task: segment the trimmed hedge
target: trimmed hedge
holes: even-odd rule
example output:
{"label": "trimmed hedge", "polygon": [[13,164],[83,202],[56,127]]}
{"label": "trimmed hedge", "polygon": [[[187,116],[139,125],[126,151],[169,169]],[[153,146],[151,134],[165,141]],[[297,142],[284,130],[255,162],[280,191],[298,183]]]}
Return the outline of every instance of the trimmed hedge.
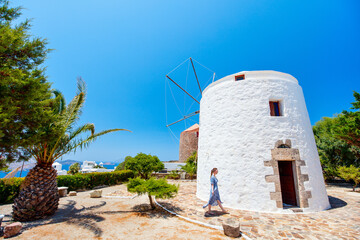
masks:
{"label": "trimmed hedge", "polygon": [[14,177],[16,178],[6,179],[0,179],[0,204],[12,203],[14,198],[18,195],[20,191],[20,187],[25,178],[18,178]]}
{"label": "trimmed hedge", "polygon": [[[62,175],[57,177],[58,186],[65,186],[69,188],[68,191],[73,191],[83,189],[92,189],[97,186],[106,185],[115,185],[124,182],[128,181],[129,178],[133,178],[134,176],[133,172],[129,170],[124,170],[120,171],[99,173],[91,173],[71,175]],[[0,204],[12,203],[14,198],[19,194],[20,190],[20,186],[25,178],[12,178],[10,179],[0,179]]]}
{"label": "trimmed hedge", "polygon": [[133,178],[134,176],[133,172],[129,170],[124,170],[120,171],[111,172],[97,173],[90,173],[70,175],[62,175],[57,177],[58,181],[58,187],[64,186],[69,187],[68,191],[73,191],[83,189],[91,189],[97,186],[106,185],[115,185],[122,182],[128,181],[129,178]]}

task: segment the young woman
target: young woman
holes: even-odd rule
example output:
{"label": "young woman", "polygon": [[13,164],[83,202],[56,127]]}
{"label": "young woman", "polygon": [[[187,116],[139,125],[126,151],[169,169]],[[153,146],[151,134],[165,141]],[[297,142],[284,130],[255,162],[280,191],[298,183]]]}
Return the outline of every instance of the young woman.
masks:
{"label": "young woman", "polygon": [[217,183],[218,181],[216,177],[216,176],[218,172],[217,168],[213,168],[211,171],[210,182],[211,183],[210,196],[209,200],[207,204],[202,207],[204,208],[209,207],[209,209],[207,213],[211,215],[212,214],[214,214],[211,211],[211,206],[215,206],[219,205],[219,206],[222,210],[223,213],[228,213],[223,207],[221,203],[222,203],[220,197]]}

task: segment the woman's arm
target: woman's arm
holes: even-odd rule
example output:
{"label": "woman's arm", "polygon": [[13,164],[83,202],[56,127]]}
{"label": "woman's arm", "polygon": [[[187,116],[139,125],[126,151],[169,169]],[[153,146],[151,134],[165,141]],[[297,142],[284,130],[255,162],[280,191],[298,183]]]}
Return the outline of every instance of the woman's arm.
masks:
{"label": "woman's arm", "polygon": [[211,184],[212,194],[214,194],[214,184]]}

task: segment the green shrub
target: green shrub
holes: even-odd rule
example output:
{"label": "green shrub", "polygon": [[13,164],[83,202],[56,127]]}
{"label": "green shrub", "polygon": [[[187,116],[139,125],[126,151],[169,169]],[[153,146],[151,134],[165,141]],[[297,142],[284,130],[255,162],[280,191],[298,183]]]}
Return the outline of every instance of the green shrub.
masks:
{"label": "green shrub", "polygon": [[14,198],[19,194],[21,185],[24,180],[24,178],[12,178],[10,179],[0,179],[0,204],[12,203]]}
{"label": "green shrub", "polygon": [[340,177],[347,181],[353,181],[353,191],[355,191],[355,189],[360,182],[360,168],[356,168],[355,166],[351,165],[348,167],[344,166],[338,167],[338,172]]}
{"label": "green shrub", "polygon": [[[73,191],[81,189],[91,189],[97,186],[106,185],[115,185],[124,182],[128,181],[129,178],[133,178],[134,176],[133,172],[129,170],[124,170],[120,171],[112,172],[96,173],[92,173],[69,175],[62,175],[57,177],[58,186],[65,186],[69,188],[68,191]],[[25,178],[12,178],[10,179],[0,179],[0,204],[12,203],[14,198],[19,194],[21,185]]]}
{"label": "green shrub", "polygon": [[75,174],[79,173],[80,169],[80,163],[76,163],[72,164],[69,168],[69,171],[66,173],[74,175]]}
{"label": "green shrub", "polygon": [[115,169],[115,171],[125,170],[126,169],[125,166],[126,162],[133,157],[129,156],[126,156],[123,162],[120,163]]}
{"label": "green shrub", "polygon": [[65,186],[69,188],[68,191],[73,191],[81,189],[89,189],[90,187],[90,178],[89,174],[77,174],[73,175],[62,175],[57,177],[58,186],[60,187]]}
{"label": "green shrub", "polygon": [[70,175],[63,175],[57,177],[58,182],[58,186],[64,186],[69,187],[68,191],[73,191],[81,189],[91,189],[97,186],[106,185],[115,185],[122,182],[128,181],[128,179],[134,177],[134,174],[129,170],[124,170],[120,171],[113,172],[95,173],[90,173]]}
{"label": "green shrub", "polygon": [[323,167],[323,174],[325,181],[330,181],[336,179],[334,178],[339,176],[339,174],[337,168],[331,167]]}
{"label": "green shrub", "polygon": [[192,155],[187,159],[186,164],[187,165],[182,166],[181,169],[188,173],[190,177],[190,180],[192,180],[194,175],[196,174],[197,170],[197,151],[194,151]]}
{"label": "green shrub", "polygon": [[153,178],[147,179],[142,179],[139,177],[131,179],[127,185],[127,190],[130,192],[136,193],[140,195],[144,194],[148,194],[148,196],[150,203],[152,209],[155,209],[155,204],[152,198],[152,196],[163,199],[176,197],[175,196],[175,194],[178,193],[179,185],[171,184],[168,183],[166,179],[157,179]]}
{"label": "green shrub", "polygon": [[169,173],[168,178],[169,179],[179,179],[180,177],[179,171],[177,170],[173,170]]}

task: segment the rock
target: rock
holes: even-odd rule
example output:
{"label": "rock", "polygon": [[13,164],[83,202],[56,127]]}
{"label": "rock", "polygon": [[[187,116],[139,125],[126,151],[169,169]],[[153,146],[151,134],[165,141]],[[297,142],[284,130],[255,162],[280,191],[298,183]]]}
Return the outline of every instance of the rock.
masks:
{"label": "rock", "polygon": [[240,223],[237,221],[233,219],[227,219],[223,224],[224,234],[230,237],[232,237],[236,238],[241,236],[240,227]]}
{"label": "rock", "polygon": [[8,238],[14,236],[19,233],[22,228],[22,224],[20,222],[17,222],[10,224],[6,226],[5,225],[4,232],[4,238]]}
{"label": "rock", "polygon": [[185,180],[186,178],[186,172],[181,172],[180,175],[180,179]]}
{"label": "rock", "polygon": [[102,194],[102,190],[95,190],[91,192],[90,193],[90,198],[101,198]]}
{"label": "rock", "polygon": [[2,221],[5,216],[4,215],[0,215],[0,226],[1,228]]}
{"label": "rock", "polygon": [[69,194],[69,196],[77,196],[77,192],[75,191],[70,191]]}
{"label": "rock", "polygon": [[59,197],[66,197],[67,195],[67,191],[68,187],[58,187]]}

